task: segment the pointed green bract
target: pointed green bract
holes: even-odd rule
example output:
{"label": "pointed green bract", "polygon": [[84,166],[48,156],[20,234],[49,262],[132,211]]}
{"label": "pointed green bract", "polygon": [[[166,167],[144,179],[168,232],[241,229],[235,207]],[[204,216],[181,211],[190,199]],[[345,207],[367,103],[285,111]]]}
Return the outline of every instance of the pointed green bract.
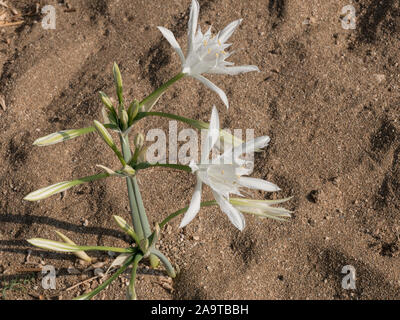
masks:
{"label": "pointed green bract", "polygon": [[48,146],[52,145],[72,139],[73,139],[78,137],[95,131],[95,127],[88,127],[86,128],[76,129],[66,130],[60,131],[49,135],[38,139],[33,143],[34,145],[43,147],[44,146]]}
{"label": "pointed green bract", "polygon": [[58,183],[38,190],[31,193],[24,198],[24,200],[31,201],[36,201],[45,199],[51,196],[64,191],[72,187],[85,183],[89,182],[94,181],[108,177],[109,175],[108,173],[105,173],[86,177],[71,181],[63,182]]}

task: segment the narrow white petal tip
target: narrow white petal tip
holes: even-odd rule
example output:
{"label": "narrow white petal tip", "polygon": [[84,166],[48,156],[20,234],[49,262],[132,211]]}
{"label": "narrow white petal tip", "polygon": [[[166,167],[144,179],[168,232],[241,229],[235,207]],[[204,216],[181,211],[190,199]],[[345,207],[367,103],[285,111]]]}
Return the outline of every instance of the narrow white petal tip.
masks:
{"label": "narrow white petal tip", "polygon": [[239,231],[242,232],[244,231],[245,227],[245,223],[242,224],[237,226],[236,226]]}
{"label": "narrow white petal tip", "polygon": [[180,230],[181,229],[187,226],[187,223],[183,223],[183,221],[179,226]]}

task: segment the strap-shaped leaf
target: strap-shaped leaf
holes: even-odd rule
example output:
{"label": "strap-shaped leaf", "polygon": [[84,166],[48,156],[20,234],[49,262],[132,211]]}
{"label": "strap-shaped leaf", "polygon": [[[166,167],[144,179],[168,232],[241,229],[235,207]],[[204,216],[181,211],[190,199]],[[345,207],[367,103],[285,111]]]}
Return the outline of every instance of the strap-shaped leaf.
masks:
{"label": "strap-shaped leaf", "polygon": [[26,196],[23,200],[32,201],[36,201],[45,199],[53,195],[64,191],[72,187],[89,182],[99,180],[107,177],[110,175],[107,173],[103,173],[101,174],[95,175],[77,179],[72,181],[62,182],[43,188],[33,192]]}
{"label": "strap-shaped leaf", "polygon": [[106,288],[116,279],[127,269],[132,262],[134,258],[134,256],[132,256],[132,257],[128,259],[122,267],[118,270],[108,279],[101,284],[101,285],[91,292],[78,297],[73,300],[89,300]]}

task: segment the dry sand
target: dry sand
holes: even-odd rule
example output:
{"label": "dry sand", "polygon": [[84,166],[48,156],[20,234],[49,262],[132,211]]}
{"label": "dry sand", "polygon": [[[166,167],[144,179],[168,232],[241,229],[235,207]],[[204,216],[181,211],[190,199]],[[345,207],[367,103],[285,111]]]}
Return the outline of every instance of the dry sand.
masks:
{"label": "dry sand", "polygon": [[[164,232],[160,247],[182,271],[171,287],[159,277],[146,275],[147,269],[143,265],[137,284],[138,299],[398,299],[400,295],[399,251],[400,219],[400,126],[399,122],[400,100],[400,8],[399,1],[353,0],[357,13],[356,30],[342,29],[340,9],[350,1],[294,0],[245,1],[205,0],[201,3],[200,23],[204,30],[211,23],[215,31],[241,16],[245,20],[232,38],[237,52],[231,59],[239,64],[255,64],[263,71],[233,77],[215,76],[209,77],[227,93],[232,108],[227,112],[216,95],[190,78],[171,88],[155,109],[207,121],[213,104],[218,106],[224,128],[254,128],[256,135],[268,135],[273,139],[267,151],[257,155],[255,176],[274,182],[282,188],[279,197],[294,196],[286,206],[295,212],[289,223],[247,218],[246,230],[240,234],[217,208],[203,209],[195,221],[184,230],[178,230],[178,219]],[[114,213],[129,219],[128,206],[123,180],[115,179],[88,184],[38,203],[27,203],[21,199],[29,192],[56,182],[96,173],[95,164],[117,167],[116,161],[97,136],[91,135],[64,144],[46,148],[32,147],[34,139],[58,130],[87,126],[102,116],[98,90],[113,94],[112,63],[117,61],[121,68],[127,97],[141,99],[180,70],[179,59],[155,26],[162,25],[172,30],[185,48],[189,1],[91,0],[46,1],[12,0],[12,6],[25,15],[36,11],[36,2],[57,7],[57,30],[42,30],[39,14],[23,16],[24,23],[14,27],[0,27],[0,94],[4,96],[6,110],[0,109],[0,208],[0,290],[8,299],[71,298],[95,286],[96,282],[68,291],[64,290],[92,275],[69,275],[68,266],[84,269],[73,256],[46,252],[30,247],[24,240],[36,236],[55,239],[54,229],[62,231],[79,244],[123,246],[127,244],[111,218]],[[153,223],[189,203],[195,181],[194,177],[182,173],[152,169],[140,174],[139,181],[149,217]],[[10,280],[30,278],[21,269],[30,267],[25,263],[28,249],[32,250],[29,262],[55,265],[58,271],[57,290],[42,291],[39,278],[9,289]],[[343,290],[341,269],[347,264],[356,268],[356,290]],[[96,299],[125,299],[124,280],[118,280]],[[151,128],[169,129],[165,119],[152,118],[139,123],[137,131],[147,132]],[[111,259],[105,254],[96,256],[101,261]],[[257,191],[253,196],[262,199],[266,194]],[[203,198],[212,199],[207,189]]]}

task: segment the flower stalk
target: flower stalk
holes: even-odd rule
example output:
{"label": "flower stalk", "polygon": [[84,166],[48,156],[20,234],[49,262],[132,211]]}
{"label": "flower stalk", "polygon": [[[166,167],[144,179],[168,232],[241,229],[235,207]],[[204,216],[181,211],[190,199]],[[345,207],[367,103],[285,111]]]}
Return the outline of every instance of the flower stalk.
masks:
{"label": "flower stalk", "polygon": [[142,109],[144,111],[150,111],[151,109],[161,96],[165,93],[168,88],[176,82],[186,76],[185,75],[184,73],[180,73],[165,83],[157,89],[147,97],[141,101],[139,105]]}

